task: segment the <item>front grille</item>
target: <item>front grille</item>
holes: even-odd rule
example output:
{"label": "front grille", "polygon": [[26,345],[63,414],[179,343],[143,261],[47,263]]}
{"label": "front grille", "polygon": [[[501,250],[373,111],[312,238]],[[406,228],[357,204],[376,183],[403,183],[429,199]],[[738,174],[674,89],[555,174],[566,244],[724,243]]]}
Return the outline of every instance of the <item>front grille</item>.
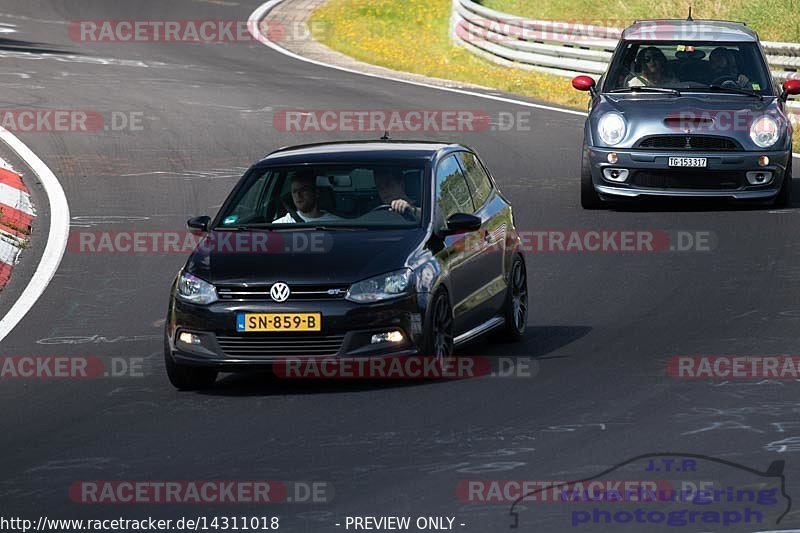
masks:
{"label": "front grille", "polygon": [[744,184],[744,176],[737,173],[708,171],[701,172],[686,170],[680,171],[661,171],[657,172],[639,171],[635,172],[631,183],[636,187],[666,189],[694,189],[727,190],[739,189]]}
{"label": "front grille", "polygon": [[283,334],[236,336],[217,336],[218,344],[225,354],[232,357],[309,357],[332,356],[338,353],[343,343],[345,335],[334,335],[322,336],[288,333]]}
{"label": "front grille", "polygon": [[[348,285],[290,285],[290,295],[287,301],[330,300],[343,299],[346,295],[348,289]],[[251,287],[244,287],[240,285],[221,285],[217,287],[217,293],[220,300],[229,301],[272,301],[270,294],[271,285]]]}
{"label": "front grille", "polygon": [[741,146],[735,141],[726,137],[721,137],[697,135],[659,135],[647,137],[639,142],[638,147],[643,148],[659,150],[702,151],[741,151]]}

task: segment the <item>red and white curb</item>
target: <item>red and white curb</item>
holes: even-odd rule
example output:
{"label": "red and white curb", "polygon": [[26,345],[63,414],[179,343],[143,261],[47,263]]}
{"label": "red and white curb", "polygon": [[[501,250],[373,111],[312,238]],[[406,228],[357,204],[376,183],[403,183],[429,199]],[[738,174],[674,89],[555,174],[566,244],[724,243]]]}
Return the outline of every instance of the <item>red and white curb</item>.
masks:
{"label": "red and white curb", "polygon": [[13,267],[16,263],[23,248],[27,246],[31,229],[32,220],[36,216],[28,191],[21,178],[8,163],[0,158],[0,290],[9,282]]}

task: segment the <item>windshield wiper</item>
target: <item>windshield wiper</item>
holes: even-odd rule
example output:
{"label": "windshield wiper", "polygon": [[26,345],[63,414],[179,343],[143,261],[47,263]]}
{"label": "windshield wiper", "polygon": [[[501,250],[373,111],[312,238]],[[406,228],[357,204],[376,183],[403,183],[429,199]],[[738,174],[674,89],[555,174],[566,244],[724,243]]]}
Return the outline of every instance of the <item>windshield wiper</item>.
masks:
{"label": "windshield wiper", "polygon": [[267,223],[258,225],[243,225],[231,227],[224,227],[214,228],[214,231],[269,231],[284,232],[307,231],[317,230],[322,231],[356,231],[369,228],[366,226],[354,226],[350,225],[346,226],[326,225],[274,224]]}
{"label": "windshield wiper", "polygon": [[735,94],[739,94],[756,97],[763,101],[763,97],[761,94],[754,91],[739,88],[725,87],[718,85],[711,85],[707,88],[716,91],[730,93]]}
{"label": "windshield wiper", "polygon": [[212,231],[268,231],[272,229],[264,225],[241,225],[237,226],[223,227],[218,227],[212,228]]}
{"label": "windshield wiper", "polygon": [[668,94],[672,94],[676,96],[681,96],[681,93],[677,89],[663,88],[659,87],[641,86],[633,86],[635,87],[630,87],[612,90],[611,93],[624,93],[647,92],[651,92]]}

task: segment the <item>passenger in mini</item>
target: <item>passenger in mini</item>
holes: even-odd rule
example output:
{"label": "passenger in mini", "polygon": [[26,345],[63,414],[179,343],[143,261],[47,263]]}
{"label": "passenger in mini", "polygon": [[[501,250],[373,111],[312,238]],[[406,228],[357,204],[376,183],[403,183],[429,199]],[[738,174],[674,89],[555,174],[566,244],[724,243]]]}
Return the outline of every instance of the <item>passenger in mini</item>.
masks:
{"label": "passenger in mini", "polygon": [[650,46],[640,50],[634,63],[634,70],[626,82],[628,87],[657,86],[677,81],[669,70],[667,63],[667,59],[663,52],[657,47]]}
{"label": "passenger in mini", "polygon": [[[318,203],[320,194],[316,183],[316,179],[312,172],[298,172],[291,179],[291,196],[296,210],[296,214],[303,222],[308,223],[334,221],[343,220],[339,217],[319,209]],[[300,223],[300,221],[295,219],[290,212],[274,221],[275,224],[292,223]]]}

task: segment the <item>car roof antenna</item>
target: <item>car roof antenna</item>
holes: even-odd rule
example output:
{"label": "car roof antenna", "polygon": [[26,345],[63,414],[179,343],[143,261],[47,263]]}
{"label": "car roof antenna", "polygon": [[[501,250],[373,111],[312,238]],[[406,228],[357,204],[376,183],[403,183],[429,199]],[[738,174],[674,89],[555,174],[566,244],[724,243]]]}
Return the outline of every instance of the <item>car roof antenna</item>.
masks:
{"label": "car roof antenna", "polygon": [[380,140],[385,141],[391,140],[388,134],[388,129],[387,131],[386,129],[384,134],[380,139]]}
{"label": "car roof antenna", "polygon": [[687,21],[694,21],[692,14],[692,7],[690,4],[689,8],[689,12],[688,16]]}

